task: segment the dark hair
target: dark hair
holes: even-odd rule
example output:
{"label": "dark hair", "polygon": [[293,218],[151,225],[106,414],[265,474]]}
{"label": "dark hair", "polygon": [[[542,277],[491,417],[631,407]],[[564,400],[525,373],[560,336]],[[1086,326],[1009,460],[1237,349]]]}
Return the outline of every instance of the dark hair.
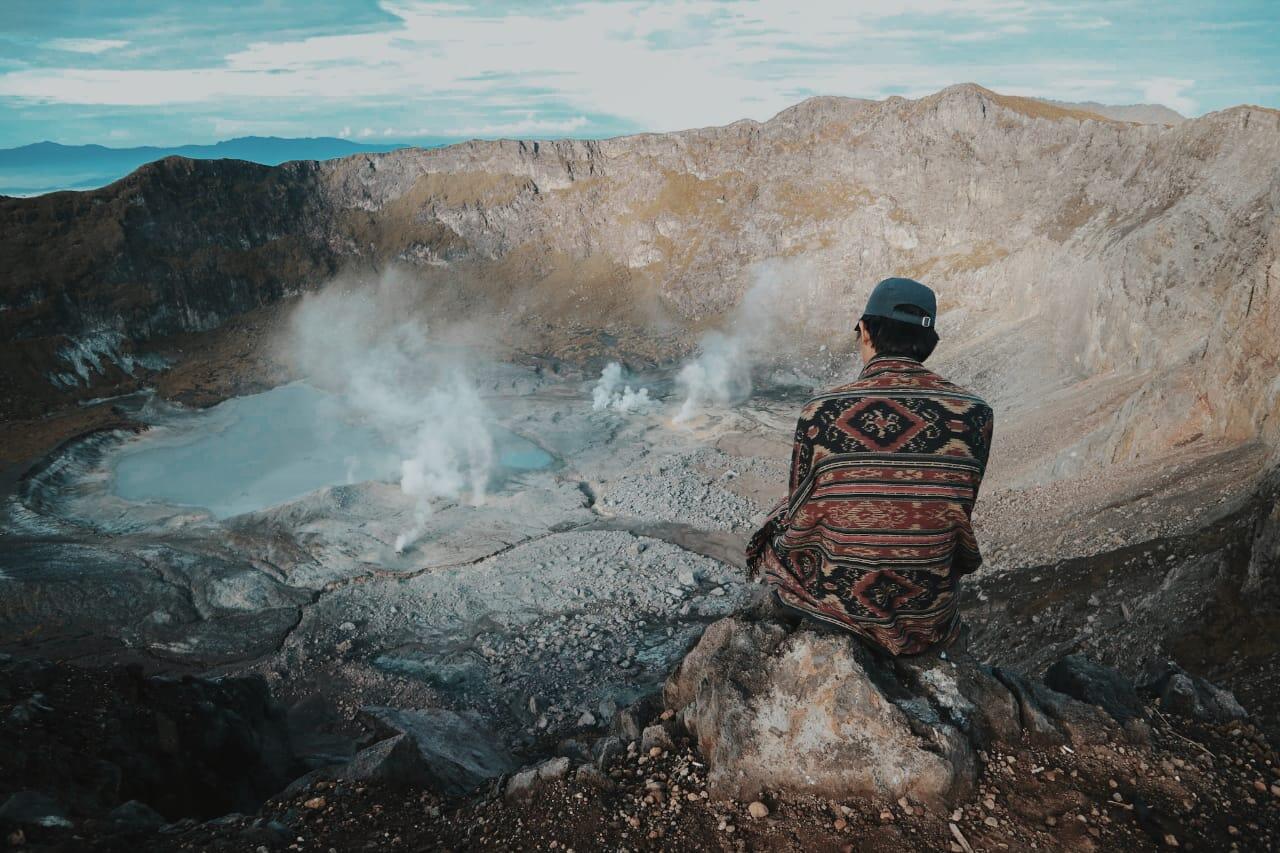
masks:
{"label": "dark hair", "polygon": [[[911,358],[923,362],[932,354],[939,340],[936,330],[931,326],[920,326],[885,317],[864,315],[860,319],[864,332],[868,335],[877,355]],[[924,311],[912,305],[898,305],[897,310],[924,316]]]}

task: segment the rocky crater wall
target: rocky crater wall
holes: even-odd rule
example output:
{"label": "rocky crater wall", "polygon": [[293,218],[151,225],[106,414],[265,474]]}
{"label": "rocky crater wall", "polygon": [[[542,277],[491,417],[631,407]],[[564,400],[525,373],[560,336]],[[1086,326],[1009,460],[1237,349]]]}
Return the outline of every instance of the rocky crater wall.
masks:
{"label": "rocky crater wall", "polygon": [[595,141],[493,141],[266,168],[238,162],[159,161],[102,190],[0,201],[4,274],[0,279],[0,345],[12,369],[1,392],[6,411],[30,409],[76,341],[105,329],[123,335],[122,352],[154,336],[214,327],[233,315],[325,283],[341,270],[370,275],[394,266],[422,280],[424,291],[467,312],[490,312],[523,329],[528,348],[554,353],[565,325],[630,334],[632,356],[671,360],[685,349],[741,299],[759,261],[802,256],[807,264],[783,289],[778,315],[805,318],[799,336],[812,348],[849,349],[849,324],[874,281],[889,273],[917,276],[942,294],[942,367],[1009,410],[1033,405],[1045,394],[1092,380],[1127,389],[1108,404],[1113,415],[1081,449],[1096,462],[1121,461],[1199,440],[1277,437],[1276,253],[1280,240],[1280,112],[1245,105],[1171,126],[1131,124],[965,84],[916,101],[813,98],[765,122]]}

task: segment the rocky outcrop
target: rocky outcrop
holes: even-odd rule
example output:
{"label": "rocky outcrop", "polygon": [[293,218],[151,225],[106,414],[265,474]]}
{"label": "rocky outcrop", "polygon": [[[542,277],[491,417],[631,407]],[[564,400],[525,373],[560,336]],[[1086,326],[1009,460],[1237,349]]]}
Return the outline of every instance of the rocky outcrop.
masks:
{"label": "rocky outcrop", "polygon": [[395,785],[425,785],[431,782],[430,773],[421,753],[413,739],[407,735],[400,734],[379,741],[361,750],[349,760],[342,763],[319,768],[296,779],[284,790],[286,794],[309,790],[318,782],[331,781],[362,782],[380,782]]}
{"label": "rocky outcrop", "polygon": [[1119,737],[1143,738],[1142,726],[1131,723],[1127,730],[1108,713],[1008,671],[981,665],[963,652],[891,660],[873,653],[851,636],[803,628],[791,631],[776,623],[730,618],[713,624],[665,685],[665,699],[691,734],[708,765],[708,790],[714,798],[752,800],[768,789],[804,792],[835,799],[860,796],[888,802],[903,797],[941,809],[968,798],[974,789],[980,751],[1027,741],[1042,744],[1096,743]]}
{"label": "rocky outcrop", "polygon": [[465,795],[515,769],[516,763],[499,736],[473,717],[442,708],[416,709],[370,706],[362,709],[361,718],[380,739],[343,762],[321,767],[292,781],[287,792],[305,791],[320,781],[356,781],[427,787],[445,796]]}
{"label": "rocky outcrop", "polygon": [[370,707],[363,710],[364,716],[383,732],[405,737],[417,750],[429,784],[441,793],[455,795],[469,792],[483,783],[511,771],[516,765],[512,756],[503,748],[497,735],[475,720],[446,709],[410,710],[385,707]]}

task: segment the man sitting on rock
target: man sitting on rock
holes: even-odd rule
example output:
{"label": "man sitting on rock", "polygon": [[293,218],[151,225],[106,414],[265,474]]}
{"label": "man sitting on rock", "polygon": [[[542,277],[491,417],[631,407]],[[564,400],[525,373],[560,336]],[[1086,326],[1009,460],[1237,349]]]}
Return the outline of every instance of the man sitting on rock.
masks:
{"label": "man sitting on rock", "polygon": [[923,284],[907,278],[888,278],[877,284],[855,329],[864,365],[856,381],[816,396],[802,410],[795,433],[788,498],[773,511],[748,545],[748,565],[771,585],[766,610],[798,613],[844,628],[897,656],[915,654],[948,646],[959,632],[959,578],[978,569],[982,559],[969,521],[990,452],[993,410],[981,399],[922,366],[937,345],[935,293]]}

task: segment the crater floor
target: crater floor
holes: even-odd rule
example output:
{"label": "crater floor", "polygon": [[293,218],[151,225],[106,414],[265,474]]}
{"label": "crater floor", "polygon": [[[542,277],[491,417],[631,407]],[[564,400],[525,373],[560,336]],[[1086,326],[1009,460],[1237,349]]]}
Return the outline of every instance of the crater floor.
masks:
{"label": "crater floor", "polygon": [[[424,523],[416,500],[399,489],[396,454],[360,425],[346,423],[322,393],[297,382],[193,412],[140,395],[114,404],[144,429],[109,429],[77,437],[42,460],[5,501],[3,645],[34,654],[88,660],[139,660],[154,668],[226,672],[261,671],[286,700],[319,695],[352,712],[369,703],[475,711],[517,750],[611,713],[658,685],[707,622],[741,607],[749,593],[740,555],[747,533],[784,486],[787,403],[773,401],[673,425],[674,399],[645,414],[592,411],[590,378],[541,378],[535,369],[503,364],[480,377],[481,391],[495,416],[496,468],[483,501],[435,500]],[[420,522],[418,541],[398,552],[396,537]],[[653,393],[669,392],[670,381],[652,376]]]}
{"label": "crater floor", "polygon": [[[154,670],[263,673],[277,695],[323,717],[313,728],[348,732],[361,706],[442,707],[473,713],[517,753],[531,754],[594,725],[659,685],[708,622],[741,608],[754,593],[743,567],[743,545],[765,513],[784,494],[791,432],[804,392],[767,389],[737,408],[705,412],[682,424],[672,422],[680,406],[668,373],[636,377],[659,402],[647,413],[594,411],[591,377],[502,363],[479,376],[480,391],[496,417],[500,465],[483,502],[436,500],[424,522],[417,502],[396,484],[394,454],[351,426],[318,425],[333,416],[324,397],[296,382],[195,413],[141,395],[112,402],[127,426],[83,434],[44,457],[5,499],[0,560],[0,651],[90,662],[135,660]],[[994,464],[974,518],[989,562],[971,590],[973,608],[1016,583],[1018,569],[1168,536],[1234,510],[1262,456],[1246,446],[1210,456],[1173,460],[1157,476],[1138,469],[1015,489]],[[250,496],[235,484],[255,474],[254,437],[283,424],[298,428],[260,446],[266,489]],[[227,470],[205,493],[191,487],[192,475],[213,465]],[[416,524],[421,536],[399,551],[397,537]]]}

